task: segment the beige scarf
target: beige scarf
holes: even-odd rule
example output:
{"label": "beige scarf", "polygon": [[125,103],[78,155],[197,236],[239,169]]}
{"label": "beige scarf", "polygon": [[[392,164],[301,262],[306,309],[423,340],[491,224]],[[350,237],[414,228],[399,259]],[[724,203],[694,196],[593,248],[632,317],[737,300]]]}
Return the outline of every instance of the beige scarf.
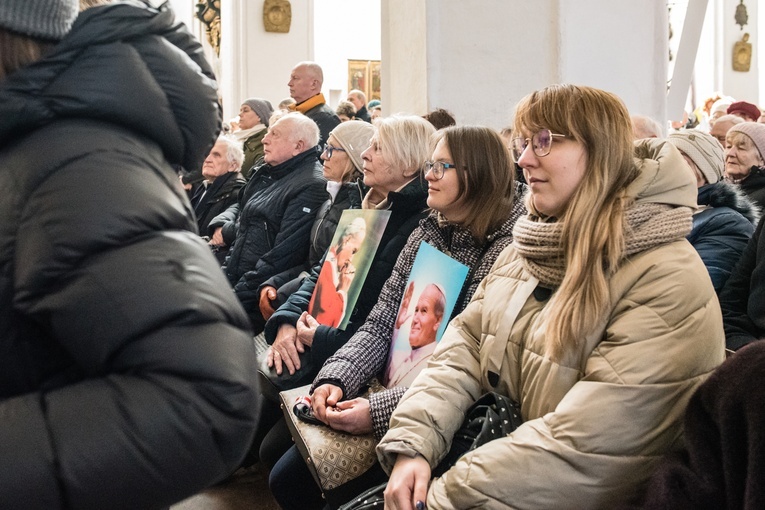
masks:
{"label": "beige scarf", "polygon": [[242,142],[242,143],[248,139],[252,136],[266,129],[266,126],[263,124],[258,124],[252,128],[246,129],[241,129],[234,132],[233,135],[237,141]]}
{"label": "beige scarf", "polygon": [[[544,285],[556,287],[561,284],[566,270],[563,250],[560,241],[563,228],[563,222],[547,223],[531,214],[518,219],[514,228],[514,244],[522,257],[526,269]],[[661,204],[643,203],[632,206],[626,213],[625,249],[622,259],[657,246],[685,238],[692,229],[692,211],[686,207],[673,207]]]}

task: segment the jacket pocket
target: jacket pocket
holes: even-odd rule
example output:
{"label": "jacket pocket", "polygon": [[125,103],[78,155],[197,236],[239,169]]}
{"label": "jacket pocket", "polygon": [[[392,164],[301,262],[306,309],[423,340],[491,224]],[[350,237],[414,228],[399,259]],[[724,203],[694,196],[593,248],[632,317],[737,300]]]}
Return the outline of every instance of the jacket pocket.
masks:
{"label": "jacket pocket", "polygon": [[264,220],[263,223],[264,232],[267,244],[269,251],[273,249],[274,245],[274,241],[271,237],[271,233],[268,226],[268,222]]}

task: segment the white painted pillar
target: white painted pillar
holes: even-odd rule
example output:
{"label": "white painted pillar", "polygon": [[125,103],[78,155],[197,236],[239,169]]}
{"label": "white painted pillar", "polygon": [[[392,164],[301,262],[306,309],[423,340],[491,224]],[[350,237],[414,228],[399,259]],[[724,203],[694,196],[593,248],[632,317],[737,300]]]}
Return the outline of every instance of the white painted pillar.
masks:
{"label": "white painted pillar", "polygon": [[460,123],[477,123],[500,128],[510,123],[512,108],[524,95],[550,84],[567,82],[594,86],[614,92],[622,98],[632,113],[642,113],[658,119],[665,118],[667,66],[667,8],[663,1],[642,2],[603,0],[539,0],[532,2],[521,0],[382,0],[382,18],[383,102],[386,114],[404,110],[418,115],[439,106],[451,110]]}
{"label": "white painted pillar", "polygon": [[275,109],[281,100],[289,96],[287,84],[291,70],[297,62],[313,59],[313,12],[314,0],[291,0],[292,21],[289,33],[271,33],[265,31],[262,15],[264,0],[221,0],[222,17],[221,68],[220,84],[225,120],[237,115],[242,101],[249,97],[259,97],[270,100]]}

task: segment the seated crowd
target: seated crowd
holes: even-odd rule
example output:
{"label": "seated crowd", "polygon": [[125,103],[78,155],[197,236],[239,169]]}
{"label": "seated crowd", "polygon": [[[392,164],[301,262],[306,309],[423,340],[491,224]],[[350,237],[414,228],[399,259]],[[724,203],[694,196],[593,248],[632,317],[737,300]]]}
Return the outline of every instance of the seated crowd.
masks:
{"label": "seated crowd", "polygon": [[[734,102],[708,121],[712,129],[679,128],[664,138],[661,123],[642,115],[629,115],[617,97],[588,87],[552,86],[525,97],[515,109],[515,125],[499,132],[475,126],[458,126],[452,114],[440,108],[420,117],[400,115],[370,119],[364,93],[352,90],[338,108],[336,122],[322,134],[330,113],[324,109],[307,137],[296,114],[281,110],[265,123],[264,156],[247,171],[253,175],[229,209],[199,228],[226,257],[222,267],[258,333],[262,331],[270,347],[259,355],[266,370],[292,388],[307,385],[313,415],[328,427],[347,434],[375,436],[380,462],[327,499],[295,445],[277,401],[262,395],[259,424],[249,461],[260,460],[270,471],[271,492],[283,508],[332,508],[390,477],[384,499],[393,508],[484,506],[581,507],[668,505],[682,496],[668,493],[664,477],[677,476],[685,405],[724,359],[724,348],[734,351],[765,335],[761,294],[760,217],[765,189],[765,126],[741,115],[751,105]],[[446,453],[468,407],[485,391],[497,391],[517,401],[524,424],[506,438],[465,454],[429,483],[432,471]],[[368,232],[343,226],[337,246],[329,246],[343,210],[387,210],[392,213],[355,300],[345,311],[351,280],[343,277]],[[413,297],[414,282],[408,281],[422,241],[470,268],[451,315],[445,316],[443,289],[434,284]],[[296,103],[286,108],[307,116],[323,103],[320,67],[305,61],[294,69],[289,89]],[[404,372],[392,369],[393,342],[406,319],[419,332],[430,327],[426,343],[407,328],[413,361]],[[349,315],[345,325],[325,320],[318,296]],[[597,138],[603,127],[586,121],[603,111],[611,140]],[[304,72],[315,79],[309,91],[300,93]],[[263,100],[249,99],[242,105],[255,111]],[[450,323],[437,345],[434,336],[442,324]],[[382,384],[382,390],[365,394],[372,380]],[[548,472],[558,472],[553,491],[546,480]],[[303,175],[298,186],[279,184]]]}
{"label": "seated crowd", "polygon": [[[324,73],[315,62],[299,62],[289,74],[289,98],[277,106],[259,96],[242,100],[238,118],[222,127],[212,71],[192,36],[161,7],[93,0],[78,18],[75,0],[31,1],[0,6],[0,164],[14,192],[1,203],[3,396],[1,508],[162,508],[224,479],[240,466],[260,462],[268,469],[270,491],[283,508],[359,507],[374,501],[388,508],[762,508],[765,498],[758,474],[765,415],[756,378],[763,373],[765,325],[765,124],[756,105],[727,98],[709,101],[702,116],[666,134],[660,122],[630,113],[617,95],[587,86],[553,84],[519,99],[506,130],[459,124],[448,110],[383,116],[380,103],[353,89],[335,112],[321,93]],[[289,389],[305,389],[303,416],[340,438],[362,437],[376,446],[376,463],[328,494],[293,441],[289,420],[260,378]],[[488,393],[501,401],[474,420],[475,402]],[[157,130],[140,115],[154,111]]]}

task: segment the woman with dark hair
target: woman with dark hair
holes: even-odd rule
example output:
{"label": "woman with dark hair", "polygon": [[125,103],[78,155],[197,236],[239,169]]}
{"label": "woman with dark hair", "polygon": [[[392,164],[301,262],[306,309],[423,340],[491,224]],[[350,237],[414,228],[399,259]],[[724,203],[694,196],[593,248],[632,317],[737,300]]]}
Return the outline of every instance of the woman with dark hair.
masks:
{"label": "woman with dark hair", "polygon": [[[433,210],[411,234],[367,319],[350,340],[325,362],[312,384],[312,406],[316,416],[333,428],[353,434],[374,433],[379,439],[387,430],[390,416],[407,387],[395,386],[374,394],[368,399],[359,397],[363,386],[374,377],[383,378],[399,307],[418,249],[423,241],[469,267],[470,271],[455,306],[455,314],[464,308],[501,251],[511,243],[514,222],[526,212],[523,202],[524,186],[514,183],[510,156],[498,134],[489,128],[469,126],[447,128],[435,134],[432,159],[425,164],[425,179],[428,184],[428,206]],[[307,473],[307,469],[294,446],[277,464],[270,477],[271,488],[283,508],[297,508],[308,503],[309,491],[305,486],[298,497],[290,488],[290,480],[299,473]],[[313,498],[320,498],[320,490],[312,484]]]}
{"label": "woman with dark hair", "polygon": [[[682,444],[682,414],[690,395],[724,358],[722,322],[715,292],[699,256],[686,240],[696,202],[696,189],[679,151],[666,142],[642,141],[635,148],[629,114],[615,95],[585,86],[555,85],[530,94],[516,106],[513,153],[529,184],[528,215],[515,223],[513,245],[502,253],[464,311],[451,322],[427,368],[419,374],[391,417],[390,428],[376,449],[382,465],[391,475],[385,494],[386,508],[610,508],[634,494],[661,456]],[[431,481],[431,471],[447,453],[469,407],[488,390],[518,401],[524,423],[508,436],[486,443],[459,458],[442,476]]]}

